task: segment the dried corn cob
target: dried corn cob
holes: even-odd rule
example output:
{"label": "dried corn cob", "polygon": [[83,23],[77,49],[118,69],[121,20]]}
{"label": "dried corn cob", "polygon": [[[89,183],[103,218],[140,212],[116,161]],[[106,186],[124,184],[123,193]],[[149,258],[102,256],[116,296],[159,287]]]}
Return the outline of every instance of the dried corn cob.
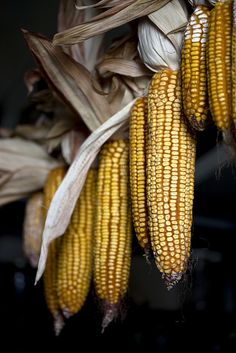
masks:
{"label": "dried corn cob", "polygon": [[30,263],[33,268],[37,267],[38,262],[40,253],[42,237],[42,233],[44,224],[43,210],[42,206],[43,202],[43,194],[44,193],[40,192],[35,193],[28,199],[25,211],[24,223],[23,236],[23,248],[24,252]]}
{"label": "dried corn cob", "polygon": [[97,170],[91,168],[88,173],[87,178],[72,215],[70,223],[61,241],[60,252],[58,259],[57,284],[57,292],[59,304],[63,312],[64,316],[68,317],[78,312],[81,308],[87,296],[89,289],[92,271],[92,242],[93,226],[95,198]]}
{"label": "dried corn cob", "polygon": [[127,290],[131,257],[131,214],[129,204],[128,165],[128,155],[129,149],[128,142],[124,140],[114,140],[106,143],[101,150],[98,174],[97,205],[95,231],[95,285],[97,294],[100,299],[103,299],[106,304],[106,311],[103,323],[103,328],[105,328],[117,313],[117,305]]}
{"label": "dried corn cob", "polygon": [[207,61],[209,102],[212,116],[217,128],[223,131],[229,129],[231,124],[231,53],[232,19],[232,0],[222,0],[215,3],[215,7],[210,11],[209,30],[209,35],[207,47]]}
{"label": "dried corn cob", "polygon": [[184,43],[182,53],[181,73],[182,77],[182,90],[184,114],[189,121],[192,127],[198,130],[203,130],[206,125],[208,108],[207,103],[207,81],[206,74],[207,76],[206,67],[206,46],[208,27],[208,23],[210,11],[206,6],[199,5],[196,8],[191,17],[186,29],[184,36]]}
{"label": "dried corn cob", "polygon": [[[54,319],[55,329],[56,334],[58,334],[63,326],[63,321],[59,308],[58,299],[56,293],[57,262],[58,250],[60,244],[61,238],[58,238],[50,243],[49,249],[46,266],[44,274],[44,289],[46,302],[49,309]],[[61,183],[65,175],[66,171],[64,167],[60,167],[52,170],[49,174],[44,187],[44,199],[45,217],[46,219],[46,214],[51,202],[54,195],[57,189]]]}
{"label": "dried corn cob", "polygon": [[181,92],[179,82],[178,72],[166,68],[155,74],[150,84],[148,96],[148,127],[147,150],[147,199],[149,219],[149,229],[152,246],[157,266],[162,273],[166,283],[169,289],[179,280],[186,269],[187,262],[190,252],[190,246],[192,215],[193,194],[194,188],[194,176],[195,154],[196,142],[191,133],[188,129],[181,113]]}
{"label": "dried corn cob", "polygon": [[146,200],[146,160],[146,136],[147,108],[147,101],[145,97],[140,97],[135,103],[131,113],[130,126],[130,139],[129,137],[130,145],[130,182],[132,209],[133,221],[136,235],[140,245],[147,250],[149,245],[147,213]]}
{"label": "dried corn cob", "polygon": [[234,130],[236,130],[236,4],[235,0],[233,2],[233,21],[232,40],[232,114],[234,126]]}

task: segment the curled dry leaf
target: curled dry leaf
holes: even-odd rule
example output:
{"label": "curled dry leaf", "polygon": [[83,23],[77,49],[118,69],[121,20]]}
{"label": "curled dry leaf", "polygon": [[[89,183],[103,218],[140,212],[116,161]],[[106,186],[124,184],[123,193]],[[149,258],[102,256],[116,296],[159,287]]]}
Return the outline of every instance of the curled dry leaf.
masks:
{"label": "curled dry leaf", "polygon": [[140,17],[145,16],[155,11],[160,8],[164,5],[170,1],[168,0],[138,0],[134,1],[130,1],[127,7],[127,2],[122,2],[105,11],[100,15],[93,18],[88,22],[74,27],[59,33],[54,36],[53,44],[58,45],[72,45],[77,43],[82,42],[87,39],[96,35],[101,34],[131,21]]}
{"label": "curled dry leaf", "polygon": [[183,34],[181,33],[185,28],[188,22],[189,15],[187,9],[185,0],[172,0],[161,8],[154,12],[148,15],[148,17],[156,26],[171,42],[174,46],[177,52],[181,53],[180,52],[182,46]]}
{"label": "curled dry leaf", "polygon": [[45,126],[40,126],[29,124],[20,124],[22,125],[17,125],[14,131],[14,136],[20,137],[29,140],[34,141],[42,144],[45,139],[46,134],[47,135],[50,128],[50,127],[43,125]]}
{"label": "curled dry leaf", "polygon": [[153,71],[157,71],[163,67],[169,67],[175,70],[179,68],[180,60],[180,54],[183,40],[184,30],[188,20],[188,15],[185,3],[181,0],[172,0],[164,6],[151,14],[147,18],[140,20],[138,28],[138,39],[139,37],[138,49],[140,56],[147,67]]}
{"label": "curled dry leaf", "polygon": [[65,117],[66,118],[61,117],[63,118],[58,119],[48,132],[45,137],[45,143],[47,147],[48,152],[51,153],[55,148],[59,146],[62,140],[64,135],[67,133],[74,127],[75,123],[73,120]]}
{"label": "curled dry leaf", "polygon": [[72,130],[63,136],[63,138],[61,142],[61,146],[63,158],[64,158],[68,165],[70,165],[74,159],[76,155],[78,150],[86,138],[84,133],[80,131]]}
{"label": "curled dry leaf", "polygon": [[51,241],[64,233],[69,223],[71,215],[86,178],[87,173],[91,165],[95,159],[102,145],[117,131],[126,124],[129,118],[130,110],[133,105],[135,100],[134,100],[120,111],[114,115],[90,135],[80,148],[66,175],[54,196],[48,211],[43,234],[43,240],[36,279],[36,283],[39,280],[43,273],[47,257],[48,247]]}
{"label": "curled dry leaf", "polygon": [[153,71],[157,71],[161,68],[168,67],[174,70],[179,68],[180,61],[180,57],[174,46],[168,38],[148,19],[142,19],[139,24],[138,29],[139,42],[138,45],[138,50],[142,59],[144,63],[149,69]]}
{"label": "curled dry leaf", "polygon": [[[83,0],[77,0],[77,6],[74,0],[61,0],[59,9],[58,20],[58,30],[59,32],[63,31],[80,24],[88,21],[93,17],[99,14],[99,10],[93,7],[95,6],[81,6],[84,4]],[[102,51],[102,47],[104,36],[100,35],[95,38],[88,39],[87,41],[70,46],[63,46],[63,50],[78,62],[85,66],[89,71],[93,70],[98,58]],[[93,3],[93,0],[89,0],[89,3]]]}
{"label": "curled dry leaf", "polygon": [[42,235],[44,223],[43,197],[43,192],[37,192],[32,195],[28,200],[26,205],[25,212],[23,228],[23,250],[32,267],[36,268],[38,264],[42,239]]}
{"label": "curled dry leaf", "polygon": [[130,3],[134,2],[134,0],[99,0],[101,1],[97,1],[97,2],[90,5],[76,5],[76,9],[95,8],[97,7],[102,8],[106,8],[113,7],[118,5],[123,6],[125,3],[126,5],[126,6]]}
{"label": "curled dry leaf", "polygon": [[20,138],[9,138],[7,139],[0,140],[0,176],[1,174],[0,183],[0,205],[26,197],[31,193],[42,188],[46,179],[48,172],[54,168],[61,164],[61,163],[49,156],[43,147],[33,142],[24,140]]}
{"label": "curled dry leaf", "polygon": [[97,65],[96,68],[98,69],[99,73],[101,76],[105,76],[106,74],[113,73],[126,76],[133,77],[141,77],[145,75],[149,74],[149,72],[141,62],[137,62],[133,60],[129,60],[120,58],[110,58],[103,60],[103,62]]}
{"label": "curled dry leaf", "polygon": [[48,83],[69,106],[80,116],[91,131],[95,130],[103,122],[111,115],[111,111],[109,105],[104,97],[98,94],[93,88],[91,81],[91,75],[87,69],[80,64],[76,62],[59,48],[55,48],[50,41],[43,37],[26,31],[22,31],[26,40],[30,48],[40,67],[42,73]]}
{"label": "curled dry leaf", "polygon": [[106,92],[106,96],[114,114],[126,105],[135,97],[143,93],[138,86],[136,80],[147,82],[147,76],[151,77],[150,72],[140,60],[137,49],[137,40],[130,35],[114,41],[109,49],[100,60],[96,67],[96,72],[98,73],[98,77],[103,80],[103,88]]}

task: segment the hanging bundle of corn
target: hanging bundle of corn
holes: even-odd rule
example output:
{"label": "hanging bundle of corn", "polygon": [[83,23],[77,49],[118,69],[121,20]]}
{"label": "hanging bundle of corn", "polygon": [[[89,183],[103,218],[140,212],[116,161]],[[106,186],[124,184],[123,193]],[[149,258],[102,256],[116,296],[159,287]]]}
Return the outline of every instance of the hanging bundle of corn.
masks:
{"label": "hanging bundle of corn", "polygon": [[[61,315],[58,301],[56,289],[57,283],[57,261],[60,244],[61,239],[59,238],[50,243],[48,256],[45,270],[44,275],[44,285],[45,297],[47,305],[54,319],[55,333],[58,335],[63,326],[63,319]],[[66,171],[64,167],[60,167],[52,170],[49,174],[44,187],[44,198],[43,205],[45,213],[45,216],[50,205],[54,194],[61,183],[65,175]]]}
{"label": "hanging bundle of corn", "polygon": [[[105,312],[103,328],[109,323],[118,311],[119,304],[127,290],[131,257],[131,216],[129,204],[128,159],[127,125],[130,109],[136,95],[143,95],[150,73],[138,57],[135,41],[128,36],[123,40],[115,42],[112,47],[100,60],[96,70],[100,76],[102,85],[94,78],[93,82],[95,89],[91,83],[91,75],[85,67],[84,55],[75,56],[75,50],[73,56],[81,63],[76,63],[63,53],[59,48],[55,48],[47,39],[24,32],[25,37],[33,53],[44,69],[45,77],[64,98],[81,116],[91,131],[95,130],[81,148],[54,198],[48,213],[44,232],[42,249],[37,280],[42,273],[47,256],[47,249],[53,244],[53,240],[63,234],[59,258],[58,281],[57,291],[60,306],[65,316],[75,313],[80,309],[86,295],[89,275],[85,275],[86,284],[72,281],[81,272],[83,268],[72,271],[68,270],[72,263],[65,264],[66,255],[71,251],[73,242],[78,238],[76,233],[71,230],[76,222],[76,215],[77,201],[90,166],[104,143],[118,130],[124,126],[124,130],[119,132],[119,138],[110,142],[102,148],[98,176],[98,188],[108,187],[110,191],[110,196],[102,192],[97,194],[94,259],[95,265],[95,281],[98,295],[104,302]],[[79,54],[83,54],[83,50],[87,51],[87,46],[82,42]],[[99,241],[101,237],[105,237],[101,248]],[[103,250],[104,246],[108,250],[104,257]],[[101,214],[101,226],[97,221]],[[76,253],[72,253],[71,260],[75,258]],[[105,180],[101,179],[105,170]],[[67,283],[71,291],[65,289]],[[160,7],[159,3],[155,2],[155,6]],[[69,74],[70,80],[65,79]],[[109,158],[113,161],[110,166]],[[103,275],[99,277],[100,270]],[[86,266],[87,272],[90,266]],[[108,121],[101,125],[104,120]],[[64,216],[58,218],[59,214]],[[56,224],[52,224],[57,219]],[[73,248],[73,252],[78,250]]]}
{"label": "hanging bundle of corn", "polygon": [[69,225],[64,235],[61,240],[60,246],[60,250],[57,261],[57,276],[56,287],[58,302],[64,316],[67,317],[77,313],[81,308],[85,301],[89,290],[92,271],[92,242],[94,213],[96,196],[96,177],[97,171],[94,169],[90,169],[87,176],[86,180],[79,198],[74,209]]}
{"label": "hanging bundle of corn", "polygon": [[206,45],[208,33],[208,23],[210,11],[207,6],[198,5],[191,16],[185,31],[184,38],[184,42],[182,50],[181,75],[181,78],[184,114],[190,123],[192,127],[198,130],[203,130],[206,125],[208,112],[207,93],[206,50]]}
{"label": "hanging bundle of corn", "polygon": [[40,192],[35,193],[28,199],[25,211],[24,223],[23,236],[23,248],[24,252],[30,263],[32,267],[37,267],[41,247],[42,235],[44,223],[43,210],[42,205],[43,207],[43,194],[44,193]]}
{"label": "hanging bundle of corn", "polygon": [[[92,133],[69,162],[70,167],[49,207],[45,224],[42,247],[37,275],[37,281],[45,269],[45,287],[53,300],[47,299],[55,318],[61,310],[66,317],[74,314],[81,308],[88,292],[91,272],[91,255],[92,211],[90,207],[93,196],[88,188],[90,181],[90,166],[100,151],[99,162],[95,218],[94,267],[95,291],[104,304],[105,312],[103,328],[117,315],[120,303],[127,291],[131,256],[131,221],[129,179],[130,175],[132,205],[135,230],[141,245],[146,249],[150,242],[157,264],[170,289],[185,272],[190,251],[195,155],[195,139],[185,122],[183,113],[179,71],[181,55],[180,51],[183,40],[183,31],[188,21],[188,15],[184,1],[178,0],[151,0],[107,1],[109,8],[102,13],[104,1],[94,5],[101,13],[86,23],[81,23],[81,16],[67,16],[75,9],[71,1],[62,0],[61,10],[65,19],[72,18],[74,27],[70,29],[67,22],[60,17],[62,31],[55,36],[53,44],[43,37],[24,32],[25,37],[49,85],[84,122]],[[138,26],[138,55],[136,38],[126,37],[119,41],[101,57],[96,57],[97,66],[87,62],[89,58],[86,39],[127,22],[127,14],[131,20],[143,17]],[[205,119],[205,105],[201,97],[194,116],[198,119]],[[67,50],[69,56],[65,54],[58,45],[76,44],[75,50]],[[83,1],[77,1],[77,11],[86,11],[94,6],[81,6]],[[59,257],[55,245],[62,234]],[[148,88],[150,70],[156,72]],[[127,138],[127,126],[130,122],[130,144]],[[95,70],[98,76],[92,79],[90,70]],[[135,98],[147,94],[147,98],[138,99],[134,104]],[[51,269],[58,262],[58,271]],[[87,220],[84,216],[88,206]],[[119,135],[113,136],[119,129]]]}
{"label": "hanging bundle of corn", "polygon": [[231,127],[232,119],[232,112],[231,101],[232,97],[231,88],[231,59],[232,37],[232,0],[221,0],[216,2],[215,7],[210,11],[209,28],[209,32],[207,46],[207,63],[208,87],[209,103],[212,117],[218,129],[224,132],[228,132]]}
{"label": "hanging bundle of corn", "polygon": [[95,238],[94,261],[95,263],[94,276],[96,291],[99,298],[103,300],[105,314],[102,325],[103,329],[116,317],[119,303],[127,291],[131,256],[131,215],[129,201],[128,161],[128,154],[129,150],[128,141],[119,139],[107,142],[102,148],[100,154],[98,174],[97,201],[95,232]]}

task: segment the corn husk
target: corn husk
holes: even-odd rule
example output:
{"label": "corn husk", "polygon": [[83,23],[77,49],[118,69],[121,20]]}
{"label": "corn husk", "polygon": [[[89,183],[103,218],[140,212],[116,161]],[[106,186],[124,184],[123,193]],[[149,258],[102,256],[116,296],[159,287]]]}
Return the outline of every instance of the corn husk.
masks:
{"label": "corn husk", "polygon": [[[76,5],[74,0],[61,0],[60,5],[58,17],[58,32],[61,32],[70,28],[81,24],[81,23],[89,21],[93,17],[99,14],[100,12],[96,5],[94,7],[93,1],[89,0],[88,3],[92,5],[88,12],[83,10],[84,1],[80,0],[77,0]],[[100,35],[89,39],[81,43],[76,44],[71,46],[63,46],[64,51],[90,71],[92,71],[94,68],[99,56],[103,53],[103,47],[104,36]],[[79,9],[81,5],[82,9]]]}
{"label": "corn husk", "polygon": [[54,37],[53,44],[58,45],[72,45],[77,43],[82,42],[89,38],[103,33],[127,23],[133,20],[147,15],[155,11],[165,5],[169,0],[135,0],[133,1],[127,1],[117,2],[113,3],[112,7],[105,11],[101,14],[93,18],[88,22],[71,28],[56,34]]}
{"label": "corn husk", "polygon": [[205,0],[188,0],[188,1],[191,5],[194,8],[199,5],[202,5],[209,6],[209,4],[215,5],[216,1],[217,0],[207,0],[209,1]]}
{"label": "corn husk", "polygon": [[55,48],[50,41],[43,37],[26,31],[24,31],[24,36],[32,52],[40,66],[42,74],[52,89],[61,97],[67,105],[71,107],[76,114],[81,117],[90,130],[94,130],[111,115],[111,111],[109,105],[104,97],[95,92],[92,85],[90,72],[83,66],[64,53],[60,48]]}
{"label": "corn husk", "polygon": [[23,249],[24,253],[30,264],[33,268],[37,268],[40,253],[44,223],[43,197],[43,193],[40,192],[35,193],[28,199],[25,210],[25,214],[23,228]]}
{"label": "corn husk", "polygon": [[63,163],[49,156],[45,149],[41,146],[31,141],[27,141],[20,138],[8,138],[0,140],[0,206],[29,196],[33,192],[42,189],[47,176],[50,170]]}
{"label": "corn husk", "polygon": [[188,20],[188,13],[185,4],[182,0],[173,0],[160,9],[151,14],[146,18],[140,20],[138,28],[138,38],[139,36],[138,50],[144,64],[151,70],[155,72],[164,67],[168,67],[174,70],[179,68],[181,58],[180,54],[183,40],[184,30]]}

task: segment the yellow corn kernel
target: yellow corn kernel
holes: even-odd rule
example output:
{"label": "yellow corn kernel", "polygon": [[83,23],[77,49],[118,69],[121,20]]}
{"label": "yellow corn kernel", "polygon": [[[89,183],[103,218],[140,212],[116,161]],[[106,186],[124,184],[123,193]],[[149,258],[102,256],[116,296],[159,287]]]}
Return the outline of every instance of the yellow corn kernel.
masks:
{"label": "yellow corn kernel", "polygon": [[[58,300],[56,292],[57,263],[58,251],[60,244],[61,238],[58,238],[50,243],[48,254],[46,266],[43,277],[44,281],[44,289],[45,297],[48,308],[52,315],[54,319],[55,329],[56,334],[59,333],[63,325],[63,321],[60,312]],[[57,189],[61,183],[65,175],[66,171],[65,167],[59,167],[52,170],[49,174],[44,187],[44,201],[43,205],[45,214],[45,218],[51,202],[54,195]]]}
{"label": "yellow corn kernel", "polygon": [[193,128],[197,130],[202,130],[206,127],[208,109],[207,100],[207,88],[206,55],[206,46],[208,31],[208,23],[210,11],[206,6],[198,5],[191,16],[184,35],[184,43],[182,51],[181,73],[182,83],[182,92],[184,113]]}
{"label": "yellow corn kernel", "polygon": [[196,142],[188,128],[181,112],[181,92],[178,72],[166,68],[155,74],[150,84],[148,96],[148,126],[147,149],[147,199],[149,222],[149,229],[152,247],[157,266],[162,273],[165,280],[166,284],[169,289],[178,281],[186,270],[187,262],[190,252],[191,231],[192,219],[192,209],[194,193],[194,170],[195,164]]}
{"label": "yellow corn kernel", "polygon": [[145,249],[148,249],[149,245],[148,228],[148,222],[146,200],[146,134],[147,112],[147,98],[142,97],[137,99],[131,112],[130,125],[130,133],[129,137],[130,145],[130,151],[129,155],[130,159],[130,184],[132,207],[133,222],[136,235],[140,245]]}
{"label": "yellow corn kernel", "polygon": [[92,272],[92,239],[93,231],[94,209],[96,201],[96,183],[97,171],[94,169],[90,169],[78,201],[77,202],[69,225],[61,241],[60,252],[58,258],[57,283],[57,294],[60,307],[63,312],[64,316],[68,317],[78,312],[83,305],[88,294]]}
{"label": "yellow corn kernel", "polygon": [[[127,291],[131,256],[131,213],[129,205],[128,157],[129,151],[128,140],[114,140],[106,143],[101,149],[98,173],[97,202],[95,229],[95,244],[94,257],[95,267],[94,276],[96,291],[99,298],[104,300],[112,313],[112,307],[117,304]],[[113,319],[112,314],[104,319],[103,328]]]}
{"label": "yellow corn kernel", "polygon": [[231,52],[232,30],[232,0],[223,0],[219,2],[216,2],[215,7],[210,11],[209,30],[207,48],[207,60],[208,82],[209,103],[212,116],[217,128],[223,131],[229,129],[231,126],[231,79]]}
{"label": "yellow corn kernel", "polygon": [[43,209],[42,207],[43,203],[43,192],[37,192],[32,195],[28,200],[26,205],[24,221],[23,232],[23,248],[24,252],[32,267],[37,268],[40,253],[42,237],[43,228],[44,224]]}

